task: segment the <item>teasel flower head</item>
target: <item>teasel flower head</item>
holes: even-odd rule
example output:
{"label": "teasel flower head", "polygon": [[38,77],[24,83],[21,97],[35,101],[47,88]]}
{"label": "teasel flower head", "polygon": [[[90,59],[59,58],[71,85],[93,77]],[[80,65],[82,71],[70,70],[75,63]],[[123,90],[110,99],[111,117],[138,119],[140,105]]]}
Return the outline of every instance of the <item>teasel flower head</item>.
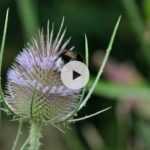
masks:
{"label": "teasel flower head", "polygon": [[67,51],[72,51],[74,47],[70,48],[67,48],[70,41],[70,38],[64,41],[64,37],[67,29],[63,29],[64,19],[63,19],[58,32],[56,36],[54,34],[54,26],[52,25],[51,33],[49,30],[49,24],[48,22],[46,37],[43,32],[40,32],[38,36],[34,39],[33,39],[31,43],[27,45],[17,57],[15,62],[9,70],[7,76],[8,80],[5,100],[8,105],[13,112],[20,117],[27,119],[31,119],[35,121],[45,122],[49,121],[54,123],[57,122],[61,122],[66,116],[74,111],[77,106],[79,97],[80,90],[73,90],[66,87],[62,82],[60,77],[60,73],[62,68],[65,64],[63,59],[62,59],[61,55]]}
{"label": "teasel flower head", "polygon": [[[49,29],[49,24],[48,22],[46,37],[42,30],[37,37],[33,39],[31,43],[28,43],[26,48],[24,48],[20,54],[16,57],[16,61],[9,70],[7,76],[7,85],[4,98],[6,103],[13,113],[15,113],[21,120],[24,119],[30,120],[31,122],[46,123],[50,123],[56,127],[55,125],[64,122],[73,123],[93,117],[109,109],[110,107],[99,111],[90,115],[85,116],[80,118],[73,118],[87,103],[91,96],[101,76],[107,61],[112,48],[113,43],[118,29],[121,18],[120,15],[114,29],[107,49],[103,60],[96,77],[87,94],[85,94],[86,88],[77,90],[67,88],[61,81],[61,71],[66,62],[63,57],[66,52],[72,52],[75,47],[67,48],[70,41],[69,37],[65,42],[64,38],[66,31],[66,29],[63,30],[64,18],[63,19],[58,32],[55,37],[54,32],[54,28],[53,24],[50,32]],[[88,42],[85,34],[85,57],[87,67],[89,63],[88,60]],[[77,59],[76,57],[72,57],[69,61]]]}
{"label": "teasel flower head", "polygon": [[[53,25],[50,33],[49,30],[49,24],[48,22],[46,37],[43,32],[40,32],[38,36],[29,43],[16,58],[15,63],[11,67],[8,72],[7,77],[7,84],[5,92],[5,95],[0,85],[1,96],[3,100],[11,110],[18,118],[20,122],[17,135],[12,149],[16,149],[21,134],[22,124],[25,119],[30,122],[31,126],[29,136],[25,142],[22,146],[21,149],[29,148],[31,150],[39,150],[41,145],[40,140],[42,136],[42,132],[41,130],[44,123],[49,123],[58,129],[63,130],[56,125],[63,122],[73,123],[87,119],[95,116],[109,109],[109,108],[104,109],[95,113],[79,118],[73,118],[87,103],[95,88],[100,78],[109,56],[114,40],[121,18],[119,17],[113,32],[101,66],[100,67],[97,75],[86,96],[85,94],[86,88],[79,90],[75,90],[67,88],[62,82],[60,77],[61,71],[66,62],[63,57],[65,53],[73,50],[73,48],[67,48],[70,41],[70,38],[64,41],[64,37],[66,32],[66,29],[63,30],[64,18],[63,19],[58,32],[56,36],[54,36],[54,29]],[[0,75],[1,73],[1,67],[5,41],[6,34],[8,21],[8,16],[9,10],[8,8],[6,15],[4,30],[2,39],[2,43],[0,55]],[[87,38],[85,35],[85,48],[86,64],[88,67],[88,45]],[[68,61],[76,59],[76,57],[73,57]],[[81,90],[83,92],[80,94]]]}

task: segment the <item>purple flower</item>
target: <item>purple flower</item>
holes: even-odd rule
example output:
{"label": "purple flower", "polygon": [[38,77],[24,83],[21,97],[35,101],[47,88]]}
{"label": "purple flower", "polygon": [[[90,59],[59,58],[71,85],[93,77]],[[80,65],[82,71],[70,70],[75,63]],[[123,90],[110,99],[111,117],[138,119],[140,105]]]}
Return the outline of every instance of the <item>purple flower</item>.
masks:
{"label": "purple flower", "polygon": [[[40,32],[38,36],[25,48],[24,48],[22,52],[17,56],[16,61],[8,72],[7,77],[8,80],[6,94],[6,101],[13,112],[22,117],[29,119],[33,119],[37,121],[50,121],[57,122],[61,121],[63,117],[64,117],[73,111],[76,107],[78,103],[78,98],[80,90],[71,90],[64,86],[60,78],[60,72],[64,64],[64,63],[60,56],[66,50],[70,40],[70,38],[64,42],[63,42],[66,31],[66,29],[62,31],[64,20],[63,20],[58,33],[55,38],[53,34],[54,30],[53,27],[49,34],[49,26],[48,24],[47,33],[45,37],[43,33],[44,32]],[[73,50],[71,48],[67,50]]]}

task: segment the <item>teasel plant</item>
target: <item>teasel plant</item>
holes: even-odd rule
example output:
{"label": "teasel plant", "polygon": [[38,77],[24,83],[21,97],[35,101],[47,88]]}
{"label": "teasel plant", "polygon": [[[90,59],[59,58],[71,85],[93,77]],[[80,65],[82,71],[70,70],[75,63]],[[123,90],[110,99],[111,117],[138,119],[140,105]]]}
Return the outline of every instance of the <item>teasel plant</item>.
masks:
{"label": "teasel plant", "polygon": [[[17,135],[11,150],[16,150],[21,134],[22,127],[24,122],[28,122],[30,125],[30,130],[29,135],[24,143],[19,150],[39,150],[41,145],[40,140],[42,137],[42,129],[47,125],[52,125],[64,133],[64,129],[61,128],[70,124],[85,120],[95,116],[111,108],[109,107],[92,114],[79,118],[77,118],[77,113],[85,107],[93,92],[101,76],[106,63],[110,54],[115,37],[121,18],[119,17],[115,26],[107,49],[102,63],[100,67],[94,82],[88,90],[86,87],[80,90],[73,90],[68,88],[63,84],[61,80],[60,75],[61,70],[65,63],[62,57],[63,54],[69,51],[74,51],[74,47],[67,48],[71,38],[68,38],[65,42],[64,40],[66,28],[64,30],[64,18],[63,18],[58,32],[55,37],[54,30],[54,26],[52,23],[52,28],[50,32],[49,27],[49,21],[47,25],[47,30],[46,34],[42,31],[29,43],[27,45],[20,53],[11,67],[8,71],[7,76],[7,80],[6,89],[4,92],[1,85],[0,87],[1,99],[1,103],[4,103],[5,108],[0,108],[0,110],[8,113],[13,115],[15,117],[12,119],[19,121],[19,125]],[[2,66],[3,56],[7,29],[9,10],[8,8],[6,15],[1,47],[0,56],[0,76]],[[88,42],[86,35],[85,34],[85,63],[88,67],[89,63]]]}

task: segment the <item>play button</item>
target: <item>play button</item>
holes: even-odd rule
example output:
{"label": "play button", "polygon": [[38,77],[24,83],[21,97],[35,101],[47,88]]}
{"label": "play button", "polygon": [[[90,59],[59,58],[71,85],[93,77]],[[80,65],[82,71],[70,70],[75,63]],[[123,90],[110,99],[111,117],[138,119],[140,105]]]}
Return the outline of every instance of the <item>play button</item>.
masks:
{"label": "play button", "polygon": [[79,77],[81,76],[81,74],[73,70],[73,80],[74,80]]}
{"label": "play button", "polygon": [[79,61],[72,61],[70,62],[65,65],[64,66],[61,71],[61,79],[64,85],[69,88],[72,89],[80,89],[84,87],[88,83],[89,77],[89,71],[86,65],[83,63]]}

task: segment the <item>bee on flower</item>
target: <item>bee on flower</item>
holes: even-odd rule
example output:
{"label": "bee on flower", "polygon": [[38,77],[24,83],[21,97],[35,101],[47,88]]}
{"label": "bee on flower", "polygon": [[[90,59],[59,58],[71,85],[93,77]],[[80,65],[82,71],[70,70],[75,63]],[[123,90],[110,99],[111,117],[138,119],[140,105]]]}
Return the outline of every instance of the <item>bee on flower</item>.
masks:
{"label": "bee on flower", "polygon": [[38,36],[34,39],[33,39],[32,43],[27,45],[20,54],[16,57],[16,61],[9,70],[7,76],[8,76],[6,101],[11,110],[21,117],[28,119],[32,119],[36,121],[44,122],[49,121],[54,123],[62,121],[65,116],[74,111],[77,106],[79,100],[80,90],[73,90],[66,87],[62,82],[60,77],[60,73],[63,66],[68,62],[77,59],[77,55],[73,51],[74,47],[68,48],[67,47],[69,43],[71,38],[69,38],[64,42],[64,38],[66,31],[66,29],[63,30],[64,19],[63,18],[59,31],[54,39],[54,29],[53,25],[50,33],[49,30],[49,22],[48,24],[46,37],[43,32],[40,32]]}
{"label": "bee on flower", "polygon": [[[104,68],[111,50],[114,39],[120,22],[121,17],[119,17],[115,27],[108,47],[101,66],[99,70],[95,80],[89,89],[89,91],[85,95],[86,87],[79,89],[72,89],[65,86],[61,79],[61,71],[65,64],[71,61],[80,60],[81,62],[81,57],[74,52],[74,47],[68,48],[69,43],[71,38],[65,39],[66,29],[63,29],[64,23],[64,18],[63,18],[58,32],[55,36],[54,32],[54,28],[53,24],[50,32],[49,29],[49,21],[47,27],[47,33],[44,35],[43,31],[39,32],[38,36],[33,39],[32,42],[27,44],[26,48],[24,48],[16,58],[16,60],[8,71],[7,76],[7,82],[6,86],[5,95],[1,87],[0,88],[1,97],[7,105],[11,111],[16,116],[21,120],[19,126],[17,136],[12,149],[15,150],[18,144],[19,138],[21,134],[22,120],[26,120],[30,123],[31,127],[30,131],[29,136],[21,148],[22,150],[26,149],[35,150],[39,150],[41,145],[40,140],[42,136],[41,130],[44,124],[49,123],[59,129],[57,125],[64,123],[72,123],[84,120],[90,118],[99,114],[109,109],[110,107],[89,115],[79,118],[74,118],[81,109],[86,105],[96,86],[99,80]],[[8,18],[9,9],[8,8],[6,15],[4,30],[2,41],[2,46],[0,54],[0,74],[5,40],[7,28]],[[87,38],[85,35],[86,64],[88,67],[88,45]]]}
{"label": "bee on flower", "polygon": [[[39,32],[38,36],[33,39],[31,43],[28,43],[26,48],[24,48],[16,58],[14,63],[9,70],[7,74],[7,82],[5,98],[4,98],[6,103],[13,113],[15,113],[19,118],[32,121],[30,122],[45,123],[50,122],[51,124],[55,124],[63,122],[74,122],[83,120],[94,116],[99,114],[104,111],[108,110],[109,108],[103,110],[87,116],[79,118],[74,119],[73,117],[84,107],[92,94],[97,83],[102,73],[110,52],[112,45],[120,20],[120,17],[116,25],[111,39],[110,44],[106,52],[103,63],[99,70],[98,74],[87,95],[85,95],[85,88],[81,89],[70,89],[64,85],[61,79],[61,71],[64,65],[69,62],[75,60],[81,60],[81,57],[74,52],[74,47],[68,48],[69,43],[71,38],[64,40],[67,28],[63,29],[64,25],[64,18],[63,18],[58,32],[55,36],[54,32],[54,28],[53,23],[51,31],[49,31],[49,21],[47,27],[47,33],[44,35],[43,31]],[[86,57],[86,63],[88,66],[88,43],[85,35]]]}

